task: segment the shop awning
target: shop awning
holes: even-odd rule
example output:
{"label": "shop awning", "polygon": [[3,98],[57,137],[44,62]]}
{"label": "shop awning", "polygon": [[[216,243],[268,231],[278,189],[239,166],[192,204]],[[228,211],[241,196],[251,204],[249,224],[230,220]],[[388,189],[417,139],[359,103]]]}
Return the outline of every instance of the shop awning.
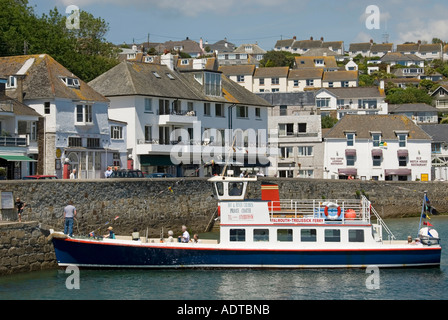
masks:
{"label": "shop awning", "polygon": [[349,175],[356,176],[357,174],[357,169],[351,168],[344,168],[342,169],[338,169],[338,174],[341,175]]}
{"label": "shop awning", "polygon": [[372,156],[382,156],[383,154],[383,150],[381,149],[372,149]]}
{"label": "shop awning", "polygon": [[404,176],[411,175],[412,172],[411,169],[386,169],[385,172],[385,176],[398,175],[402,175]]}
{"label": "shop awning", "polygon": [[402,149],[404,150],[399,150],[397,151],[397,155],[400,157],[408,157],[408,150]]}
{"label": "shop awning", "polygon": [[37,162],[37,160],[30,158],[26,156],[20,155],[0,155],[0,158],[5,160],[15,162],[13,161],[31,162]]}
{"label": "shop awning", "polygon": [[174,164],[172,163],[170,155],[140,155],[140,160],[141,166],[173,166]]}
{"label": "shop awning", "polygon": [[356,149],[346,149],[345,151],[345,155],[348,156],[356,156]]}

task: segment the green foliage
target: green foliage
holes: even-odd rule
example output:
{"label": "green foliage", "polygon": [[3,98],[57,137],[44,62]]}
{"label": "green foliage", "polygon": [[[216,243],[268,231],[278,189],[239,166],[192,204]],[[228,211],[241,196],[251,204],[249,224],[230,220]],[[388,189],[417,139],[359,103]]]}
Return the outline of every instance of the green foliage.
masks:
{"label": "green foliage", "polygon": [[338,121],[338,120],[330,116],[326,116],[321,118],[321,126],[323,129],[328,128],[332,128]]}
{"label": "green foliage", "polygon": [[50,10],[49,14],[44,14],[40,17],[35,14],[32,7],[28,7],[28,0],[1,0],[0,5],[0,56],[24,55],[24,44],[26,40],[27,54],[40,54],[45,53],[50,55],[57,61],[83,80],[87,82],[97,77],[118,63],[116,47],[106,41],[105,36],[109,28],[108,24],[101,18],[95,18],[92,14],[80,10],[80,29],[66,29],[66,16],[58,12],[57,8]]}
{"label": "green foliage", "polygon": [[286,67],[286,66],[291,68],[294,66],[295,58],[299,54],[293,54],[289,52],[283,51],[276,51],[272,50],[267,52],[262,60],[260,60],[260,66],[263,67]]}
{"label": "green foliage", "polygon": [[425,103],[431,105],[433,99],[427,93],[425,89],[421,89],[413,87],[407,87],[406,89],[398,88],[392,88],[388,90],[386,99],[388,103],[393,104],[419,103]]}

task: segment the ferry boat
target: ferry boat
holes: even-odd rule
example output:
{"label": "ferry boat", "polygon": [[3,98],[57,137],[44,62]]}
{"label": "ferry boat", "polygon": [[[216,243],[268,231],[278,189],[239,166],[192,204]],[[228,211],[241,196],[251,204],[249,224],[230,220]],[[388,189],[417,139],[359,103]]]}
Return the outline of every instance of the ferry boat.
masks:
{"label": "ferry boat", "polygon": [[278,186],[274,184],[261,183],[262,198],[253,200],[245,199],[249,183],[255,182],[258,178],[245,178],[216,176],[208,180],[213,184],[218,203],[218,209],[220,224],[220,240],[201,240],[197,242],[181,243],[173,239],[153,239],[141,238],[136,241],[130,238],[106,239],[70,237],[60,232],[52,232],[50,236],[53,242],[58,263],[60,267],[75,265],[79,267],[100,268],[365,268],[370,266],[385,267],[411,267],[440,266],[441,248],[439,236],[435,229],[425,226],[419,230],[418,235],[412,241],[396,239],[367,198],[363,196],[359,199],[311,200],[280,200]]}

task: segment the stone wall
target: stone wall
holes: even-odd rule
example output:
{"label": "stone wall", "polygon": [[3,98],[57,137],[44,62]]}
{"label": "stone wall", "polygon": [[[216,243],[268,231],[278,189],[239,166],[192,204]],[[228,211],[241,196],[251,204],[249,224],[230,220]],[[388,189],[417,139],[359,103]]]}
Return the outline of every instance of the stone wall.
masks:
{"label": "stone wall", "polygon": [[57,267],[56,259],[53,246],[46,238],[48,234],[37,222],[17,223],[8,223],[2,222],[0,225],[0,275],[6,275],[20,272],[39,271],[37,270],[51,269]]}
{"label": "stone wall", "polygon": [[[191,232],[204,232],[217,207],[217,200],[212,195],[212,184],[204,178],[188,178],[186,179],[124,179],[29,181],[0,181],[0,191],[13,191],[14,198],[18,196],[27,203],[23,216],[23,221],[38,221],[57,230],[63,230],[63,209],[69,200],[73,201],[78,211],[78,217],[75,223],[75,234],[87,234],[91,231],[98,230],[105,233],[106,227],[112,225],[118,233],[129,234],[136,228],[143,236],[149,230],[150,237],[159,236],[163,227],[164,235],[171,228],[177,236],[182,224],[186,224]],[[269,178],[263,178],[249,185],[248,198],[261,198],[261,182],[278,183],[281,199],[321,199],[354,198],[362,194],[367,195],[378,212],[385,217],[402,217],[420,214],[423,191],[427,190],[432,203],[439,211],[448,213],[448,185],[444,182],[378,182],[354,180],[350,181],[332,180]]]}

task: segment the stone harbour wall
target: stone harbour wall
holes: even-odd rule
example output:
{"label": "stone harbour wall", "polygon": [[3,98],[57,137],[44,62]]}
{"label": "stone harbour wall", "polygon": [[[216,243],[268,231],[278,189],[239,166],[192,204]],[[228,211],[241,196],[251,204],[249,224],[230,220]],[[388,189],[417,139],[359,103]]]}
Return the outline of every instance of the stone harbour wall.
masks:
{"label": "stone harbour wall", "polygon": [[0,275],[4,275],[22,272],[36,271],[56,268],[57,266],[53,245],[45,239],[48,235],[44,228],[37,222],[17,223],[5,223],[3,221],[0,225]]}

